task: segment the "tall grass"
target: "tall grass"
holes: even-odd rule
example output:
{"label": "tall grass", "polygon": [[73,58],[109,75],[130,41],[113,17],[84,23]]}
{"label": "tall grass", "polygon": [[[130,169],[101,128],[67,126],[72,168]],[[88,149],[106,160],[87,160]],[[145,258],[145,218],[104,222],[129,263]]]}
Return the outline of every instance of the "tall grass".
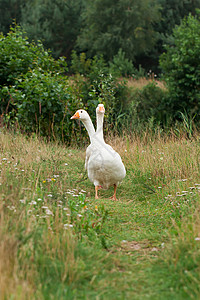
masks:
{"label": "tall grass", "polygon": [[[67,218],[60,213],[54,203],[48,201],[48,192],[56,193],[59,190],[53,184],[55,179],[53,176],[57,170],[54,165],[54,161],[60,159],[61,151],[64,155],[65,149],[55,147],[52,152],[51,146],[44,143],[36,139],[27,139],[21,135],[1,134],[1,196],[0,219],[1,224],[0,229],[1,242],[0,249],[1,293],[1,299],[10,299],[13,294],[14,299],[31,299],[35,297],[38,299],[43,299],[41,293],[38,294],[38,287],[42,288],[39,278],[45,273],[45,269],[49,268],[52,278],[56,275],[56,271],[57,267],[53,265],[55,260],[59,260],[61,267],[59,282],[63,282],[67,279],[70,282],[74,280],[76,272],[76,260],[74,254],[76,240],[68,229],[67,232],[63,226]],[[50,179],[45,188],[46,177]],[[59,198],[57,196],[56,205]],[[68,175],[63,172],[64,176]]]}
{"label": "tall grass", "polygon": [[0,287],[1,299],[169,299],[197,299],[200,295],[199,287],[200,239],[199,199],[200,183],[200,149],[198,132],[193,132],[193,136],[189,140],[187,133],[179,133],[179,137],[173,130],[170,135],[165,135],[158,130],[156,134],[147,131],[141,135],[107,136],[105,140],[120,153],[128,173],[121,186],[118,187],[118,203],[108,199],[113,191],[100,191],[100,198],[97,202],[94,198],[94,186],[85,178],[84,163],[85,149],[77,149],[76,142],[69,148],[57,143],[46,143],[36,137],[31,137],[5,132],[0,133],[0,254]]}

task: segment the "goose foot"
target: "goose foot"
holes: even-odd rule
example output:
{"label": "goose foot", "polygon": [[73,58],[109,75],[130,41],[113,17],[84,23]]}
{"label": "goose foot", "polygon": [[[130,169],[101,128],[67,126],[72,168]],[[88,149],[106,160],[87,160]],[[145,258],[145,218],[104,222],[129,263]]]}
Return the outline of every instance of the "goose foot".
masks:
{"label": "goose foot", "polygon": [[95,186],[95,199],[99,199],[98,194],[98,190],[99,186]]}
{"label": "goose foot", "polygon": [[119,201],[118,200],[116,197],[116,196],[113,195],[113,196],[108,199],[110,199],[115,201]]}
{"label": "goose foot", "polygon": [[112,197],[109,198],[113,200],[115,201],[119,201],[118,200],[116,197],[116,193],[117,187],[114,183],[114,193]]}

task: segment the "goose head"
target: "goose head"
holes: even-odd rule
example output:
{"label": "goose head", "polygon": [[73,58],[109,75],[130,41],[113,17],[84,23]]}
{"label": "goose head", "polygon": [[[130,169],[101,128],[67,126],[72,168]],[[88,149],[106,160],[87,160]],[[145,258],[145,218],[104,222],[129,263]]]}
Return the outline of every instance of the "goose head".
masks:
{"label": "goose head", "polygon": [[95,133],[95,130],[93,124],[89,115],[84,109],[80,109],[76,111],[76,113],[69,119],[77,119],[81,120],[85,127],[89,135],[90,139],[91,142],[92,140],[92,139]]}
{"label": "goose head", "polygon": [[97,108],[96,109],[96,113],[99,114],[104,114],[105,112],[105,108],[103,104],[98,104]]}
{"label": "goose head", "polygon": [[81,121],[88,120],[90,118],[88,114],[85,110],[81,109],[77,110],[76,113],[69,119],[78,119],[83,120]]}

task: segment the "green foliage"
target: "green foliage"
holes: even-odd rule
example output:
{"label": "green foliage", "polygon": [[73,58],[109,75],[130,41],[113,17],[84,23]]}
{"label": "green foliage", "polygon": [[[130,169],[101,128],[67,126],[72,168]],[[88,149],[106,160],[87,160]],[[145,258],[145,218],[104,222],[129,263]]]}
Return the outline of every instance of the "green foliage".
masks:
{"label": "green foliage", "polygon": [[159,7],[155,1],[145,0],[128,0],[124,1],[118,0],[119,1],[109,0],[87,0],[85,3],[85,8],[83,11],[83,27],[77,41],[78,46],[81,51],[87,51],[87,53],[91,58],[92,56],[102,54],[106,61],[111,61],[121,48],[129,60],[134,61],[136,55],[149,52],[154,46],[156,38],[155,32],[153,29],[153,23],[159,20],[160,16],[159,11]]}
{"label": "green foliage", "polygon": [[136,71],[134,67],[132,62],[128,59],[125,56],[125,52],[122,51],[122,49],[119,49],[118,54],[113,57],[113,61],[109,63],[110,67],[110,72],[113,74],[117,74],[115,75],[119,77],[122,76],[126,76],[134,74]]}
{"label": "green foliage", "polygon": [[85,53],[82,53],[78,56],[75,50],[72,51],[71,60],[71,68],[70,68],[73,73],[87,74],[90,70],[91,66],[91,59],[87,59]]}
{"label": "green foliage", "polygon": [[75,1],[71,0],[56,0],[58,1],[46,0],[47,1],[40,0],[34,1],[30,0],[25,3],[22,9],[22,18],[21,22],[23,29],[27,32],[29,39],[37,41],[38,40],[42,40],[45,48],[50,48],[54,57],[65,56],[69,58],[72,50],[74,48],[77,36],[79,33],[81,27],[81,23],[80,16],[82,9],[82,0]]}
{"label": "green foliage", "polygon": [[62,138],[62,140],[70,141],[71,137],[72,127],[73,126],[69,120],[72,113],[77,108],[77,101],[73,96],[67,82],[67,77],[62,75],[67,69],[63,57],[56,61],[52,58],[49,52],[45,51],[41,43],[37,45],[28,42],[27,38],[23,36],[23,34],[19,27],[11,28],[10,32],[6,37],[1,34],[1,42],[2,46],[0,50],[0,55],[1,93],[0,91],[1,102],[0,106],[1,114],[5,116],[5,120],[9,122],[18,120],[20,127],[29,132],[35,131],[44,136]]}
{"label": "green foliage", "polygon": [[182,19],[190,13],[195,16],[195,9],[200,7],[200,0],[195,0],[191,1],[185,0],[119,0],[115,1],[111,0],[97,0],[93,1],[89,0],[59,0],[55,1],[51,0],[38,0],[34,1],[30,0],[0,0],[0,32],[7,34],[14,19],[17,24],[20,24],[27,33],[28,39],[36,41],[41,40],[46,49],[51,49],[52,55],[56,58],[63,54],[69,61],[72,50],[77,50],[80,54],[83,50],[90,57],[97,55],[103,55],[107,63],[112,62],[114,57],[117,56],[120,49],[126,54],[126,58],[138,66],[140,63],[145,70],[158,68],[158,57],[163,51],[163,44],[173,42],[172,31],[175,25],[179,25]]}
{"label": "green foliage", "polygon": [[200,54],[200,41],[199,37],[200,27],[200,22],[199,17],[190,15],[183,20],[180,26],[176,27],[173,33],[174,39],[174,47],[166,46],[166,52],[161,57],[160,64],[164,72],[164,77],[167,83],[170,92],[169,105],[172,107],[173,115],[177,119],[180,115],[179,111],[185,112],[189,115],[193,116],[200,113],[200,64],[199,60]]}
{"label": "green foliage", "polygon": [[35,69],[47,70],[51,73],[55,73],[63,70],[60,66],[65,64],[64,61],[55,61],[50,55],[47,51],[46,52],[40,42],[37,46],[33,43],[29,43],[23,32],[22,32],[20,27],[16,26],[11,28],[10,32],[5,37],[2,33],[0,36],[1,47],[0,48],[0,98],[1,99],[0,110],[0,114],[7,114],[11,112],[13,113],[13,101],[12,96],[9,90],[11,86],[15,87],[18,82],[18,77],[23,75],[27,73],[29,69]]}
{"label": "green foliage", "polygon": [[71,97],[67,87],[67,81],[64,81],[64,78],[58,75],[53,75],[46,72],[44,73],[36,69],[34,69],[26,73],[19,81],[17,87],[11,88],[10,92],[14,101],[14,104],[17,110],[17,116],[19,124],[28,132],[38,132],[41,136],[55,137],[62,137],[63,140],[70,140],[70,134],[72,129],[72,125],[70,121],[71,111],[75,109],[77,104],[76,100]]}
{"label": "green foliage", "polygon": [[104,60],[102,55],[96,56],[95,55],[92,59],[88,58],[87,57],[85,52],[81,53],[78,55],[76,51],[72,51],[71,61],[71,65],[70,69],[72,73],[78,74],[79,73],[83,75],[88,77],[93,80],[98,76],[98,74],[102,72],[107,73],[109,72],[107,65]]}
{"label": "green foliage", "polygon": [[0,86],[9,85],[14,84],[18,76],[26,73],[29,69],[38,68],[43,70],[47,70],[54,73],[64,71],[61,67],[64,63],[63,59],[56,61],[52,58],[49,52],[44,49],[42,42],[37,44],[28,42],[28,38],[24,34],[19,26],[11,27],[10,32],[5,37],[2,33],[0,36],[1,47],[0,48]]}
{"label": "green foliage", "polygon": [[0,67],[2,88],[0,93],[1,99],[1,113],[9,125],[13,122],[17,120],[20,127],[27,132],[36,132],[43,136],[50,138],[58,138],[70,142],[72,133],[78,138],[83,139],[87,135],[84,129],[74,122],[70,122],[70,117],[78,108],[82,107],[86,108],[95,123],[95,110],[98,103],[103,102],[106,106],[109,117],[109,123],[115,124],[123,105],[121,98],[124,87],[114,78],[109,74],[105,62],[102,57],[95,57],[87,61],[83,53],[78,57],[74,52],[72,62],[72,67],[77,72],[82,72],[74,77],[71,87],[66,76],[62,75],[66,69],[65,61],[62,58],[56,62],[48,52],[44,50],[42,44],[29,43],[26,37],[24,37],[19,27],[11,29],[7,37],[1,36],[2,46],[0,54],[1,62]]}
{"label": "green foliage", "polygon": [[167,41],[173,32],[174,29],[176,25],[180,25],[182,19],[187,16],[190,12],[193,15],[195,15],[195,10],[196,8],[200,8],[200,4],[199,0],[188,1],[182,0],[158,0],[158,2],[161,6],[162,7],[161,12],[162,17],[160,21],[160,22],[155,25],[157,27],[157,31],[160,35],[160,38],[165,42]]}
{"label": "green foliage", "polygon": [[21,20],[21,8],[23,5],[25,1],[23,0],[0,0],[0,32],[7,34],[9,31],[10,27],[12,24],[12,23],[14,19],[16,23],[19,24]]}
{"label": "green foliage", "polygon": [[170,116],[170,108],[168,104],[168,91],[164,90],[157,86],[155,82],[152,82],[142,88],[133,90],[130,96],[131,102],[129,105],[129,125],[131,129],[135,129],[139,126],[144,126],[145,125],[153,128],[155,124],[166,125],[168,125],[169,120]]}
{"label": "green foliage", "polygon": [[96,56],[92,59],[86,59],[86,55],[83,53],[79,56],[74,52],[73,52],[71,69],[76,73],[74,80],[75,80],[74,91],[76,97],[81,97],[84,106],[88,111],[92,119],[95,123],[96,118],[95,113],[96,106],[100,103],[104,103],[106,110],[106,115],[105,124],[112,124],[112,128],[117,130],[122,129],[123,119],[122,121],[122,116],[124,116],[124,111],[126,100],[125,96],[126,90],[124,82],[119,82],[115,72],[111,75],[110,71],[102,56]]}

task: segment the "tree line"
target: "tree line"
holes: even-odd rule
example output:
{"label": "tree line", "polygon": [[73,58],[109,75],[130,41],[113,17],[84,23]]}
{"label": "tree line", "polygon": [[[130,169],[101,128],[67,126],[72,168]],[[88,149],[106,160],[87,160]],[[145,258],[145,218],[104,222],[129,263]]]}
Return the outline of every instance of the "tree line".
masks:
{"label": "tree line", "polygon": [[0,30],[4,35],[8,33],[13,20],[20,25],[27,35],[30,41],[41,41],[46,49],[50,49],[53,56],[56,59],[64,55],[69,63],[73,51],[79,54],[85,52],[88,59],[100,54],[107,63],[111,63],[122,55],[132,64],[136,67],[140,65],[147,70],[150,69],[157,70],[159,57],[163,52],[164,44],[173,45],[174,41],[172,33],[175,26],[180,24],[182,19],[190,13],[196,15],[196,8],[200,8],[200,0],[117,0],[53,0],[0,0]]}

